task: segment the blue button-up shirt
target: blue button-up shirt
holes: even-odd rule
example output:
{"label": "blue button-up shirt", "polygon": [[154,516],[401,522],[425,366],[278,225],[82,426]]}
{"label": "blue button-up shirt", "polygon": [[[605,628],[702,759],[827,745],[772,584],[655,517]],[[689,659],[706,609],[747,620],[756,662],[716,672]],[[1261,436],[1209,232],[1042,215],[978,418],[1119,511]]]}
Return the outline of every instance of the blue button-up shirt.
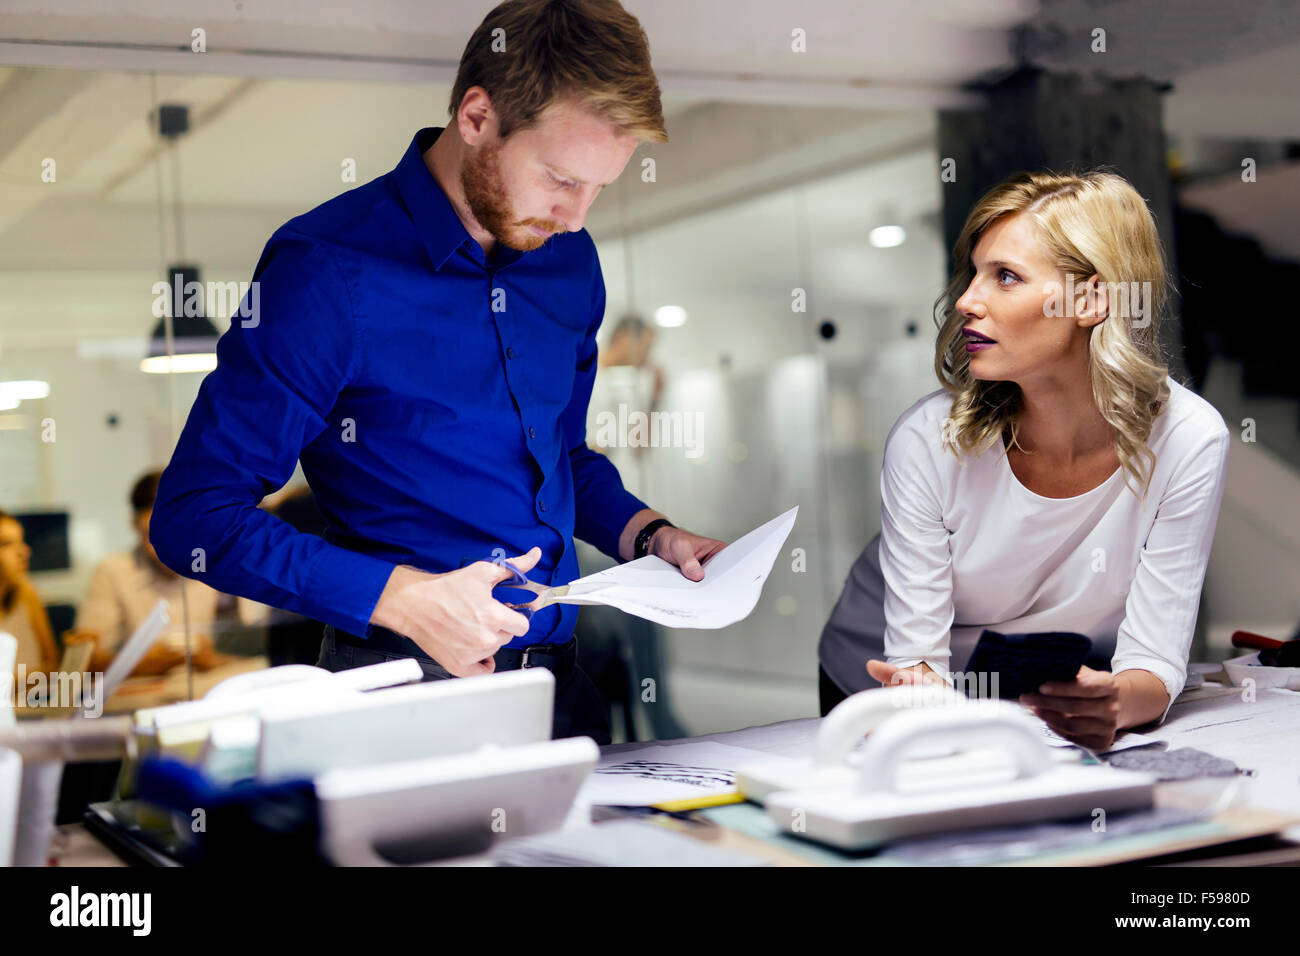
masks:
{"label": "blue button-up shirt", "polygon": [[[441,573],[491,556],[497,547],[514,556],[538,544],[543,553],[531,579],[560,585],[578,577],[574,534],[617,559],[619,533],[644,503],[625,490],[613,464],[585,444],[586,414],[597,363],[596,333],[605,311],[605,290],[594,244],[585,230],[553,236],[542,248],[524,254],[498,244],[491,262],[467,232],[422,157],[442,130],[420,129],[396,169],[287,222],[272,235],[256,267],[260,308],[248,319],[237,314],[217,345],[218,366],[204,381],[157,493],[150,538],[165,565],[217,589],[297,612],[359,635],[369,635],[369,619],[395,563]],[[330,528],[324,539],[301,533],[256,506],[291,477],[298,459]],[[578,608],[552,605],[533,616],[529,633],[508,646],[569,640]]]}

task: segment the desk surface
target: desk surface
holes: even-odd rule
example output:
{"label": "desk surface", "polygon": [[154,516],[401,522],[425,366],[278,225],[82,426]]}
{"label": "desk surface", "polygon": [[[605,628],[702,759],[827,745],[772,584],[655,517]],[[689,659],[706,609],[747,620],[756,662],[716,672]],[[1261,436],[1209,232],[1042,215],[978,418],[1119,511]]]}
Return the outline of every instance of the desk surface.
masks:
{"label": "desk surface", "polygon": [[[1300,816],[1300,774],[1294,754],[1295,741],[1300,735],[1300,692],[1276,689],[1259,690],[1252,699],[1244,699],[1242,688],[1209,683],[1176,699],[1163,726],[1140,728],[1142,735],[1164,741],[1172,748],[1192,747],[1228,759],[1253,775],[1239,777],[1240,785],[1231,810],[1247,831],[1244,808]],[[650,746],[660,747],[708,741],[756,750],[779,756],[799,757],[810,754],[820,718],[806,718],[674,741],[622,744],[602,748],[603,753],[631,753]],[[1300,843],[1300,826],[1293,826],[1278,834],[1285,840]],[[1300,861],[1300,844],[1289,859]]]}
{"label": "desk surface", "polygon": [[[1258,691],[1254,699],[1243,699],[1242,689],[1208,684],[1202,689],[1178,698],[1162,726],[1142,729],[1143,735],[1166,741],[1170,747],[1194,747],[1233,761],[1254,774],[1244,778],[1234,808],[1267,809],[1295,816],[1300,814],[1300,774],[1293,751],[1300,724],[1300,692],[1268,689]],[[807,718],[684,739],[612,745],[602,748],[603,753],[632,753],[640,749],[712,741],[782,756],[803,756],[809,753],[820,719]],[[64,827],[78,865],[119,865],[118,859],[79,827]],[[231,674],[213,671],[196,676],[195,691],[200,694],[199,676],[209,685]],[[1300,843],[1300,825],[1282,832],[1282,838]],[[1285,848],[1275,851],[1293,861],[1300,857],[1300,846],[1293,852]],[[1256,862],[1245,857],[1241,862]]]}

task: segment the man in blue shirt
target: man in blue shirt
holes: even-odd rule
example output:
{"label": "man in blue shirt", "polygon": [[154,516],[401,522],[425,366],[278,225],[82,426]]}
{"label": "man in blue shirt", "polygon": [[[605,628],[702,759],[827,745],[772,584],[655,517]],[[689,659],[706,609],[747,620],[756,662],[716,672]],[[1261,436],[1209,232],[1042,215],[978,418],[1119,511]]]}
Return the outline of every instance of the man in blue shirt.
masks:
{"label": "man in blue shirt", "polygon": [[[326,622],[320,665],[335,670],[397,657],[416,657],[430,680],[522,666],[548,666],[557,676],[554,736],[586,734],[608,742],[608,714],[598,692],[576,663],[574,606],[552,605],[527,618],[493,597],[492,589],[509,575],[490,558],[507,555],[534,580],[560,585],[578,577],[574,534],[620,560],[655,553],[695,580],[722,542],[679,529],[625,490],[613,464],[585,444],[585,418],[597,362],[596,332],[605,311],[605,292],[595,247],[582,225],[594,196],[621,173],[639,142],[666,140],[645,34],[615,0],[509,0],[490,12],[468,43],[452,94],[450,127],[420,129],[395,170],[289,221],[271,237],[254,272],[260,295],[256,315],[235,318],[218,345],[218,368],[205,379],[157,493],[150,536],[164,564],[212,586]],[[286,483],[299,459],[329,527],[325,539],[303,534],[256,507],[264,496]]]}

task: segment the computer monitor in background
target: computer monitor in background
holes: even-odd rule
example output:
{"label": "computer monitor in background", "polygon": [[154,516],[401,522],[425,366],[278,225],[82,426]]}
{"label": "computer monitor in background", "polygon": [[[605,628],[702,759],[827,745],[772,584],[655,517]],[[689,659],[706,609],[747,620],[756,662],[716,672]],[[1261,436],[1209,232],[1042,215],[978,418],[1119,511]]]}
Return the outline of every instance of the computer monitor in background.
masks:
{"label": "computer monitor in background", "polygon": [[68,530],[69,516],[66,511],[16,513],[14,517],[22,524],[25,539],[31,550],[29,570],[33,572],[69,569],[71,567]]}

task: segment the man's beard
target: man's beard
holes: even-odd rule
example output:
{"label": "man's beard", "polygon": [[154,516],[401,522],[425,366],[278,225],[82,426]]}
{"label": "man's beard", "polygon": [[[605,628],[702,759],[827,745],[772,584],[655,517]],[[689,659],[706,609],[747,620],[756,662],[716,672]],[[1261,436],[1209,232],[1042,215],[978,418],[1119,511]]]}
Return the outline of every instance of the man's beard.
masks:
{"label": "man's beard", "polygon": [[551,220],[532,219],[514,220],[500,168],[500,143],[494,143],[473,149],[466,158],[461,174],[461,184],[470,212],[474,219],[502,245],[520,251],[529,251],[539,248],[546,242],[546,238],[531,231],[528,227],[536,227],[550,233],[566,232],[565,225]]}

